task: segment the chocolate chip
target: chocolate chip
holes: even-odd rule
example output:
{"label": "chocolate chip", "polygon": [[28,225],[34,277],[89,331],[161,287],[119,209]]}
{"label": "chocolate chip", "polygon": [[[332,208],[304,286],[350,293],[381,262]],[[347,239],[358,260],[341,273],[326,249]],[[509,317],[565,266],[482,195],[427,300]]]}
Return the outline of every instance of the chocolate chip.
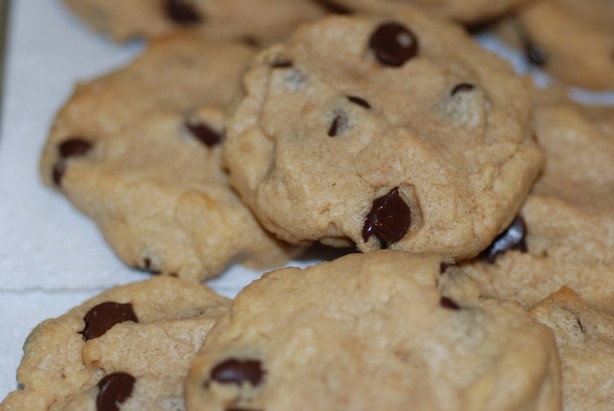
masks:
{"label": "chocolate chip", "polygon": [[331,137],[335,137],[338,133],[338,132],[343,130],[346,126],[346,119],[340,115],[336,116],[331,125],[328,131],[328,136]]}
{"label": "chocolate chip", "polygon": [[368,109],[372,108],[371,107],[371,105],[365,100],[359,97],[349,95],[351,96],[347,96],[348,100],[351,101],[351,102]]}
{"label": "chocolate chip", "polygon": [[203,20],[200,15],[193,5],[189,4],[184,0],[165,0],[165,11],[167,16],[173,21],[181,25],[190,25],[199,23]]}
{"label": "chocolate chip", "polygon": [[61,158],[65,159],[73,157],[79,157],[84,156],[90,151],[92,147],[92,143],[86,140],[79,138],[71,138],[60,143],[58,147],[58,151]]}
{"label": "chocolate chip", "polygon": [[522,252],[527,252],[526,239],[527,230],[524,220],[521,216],[518,216],[511,225],[492,242],[491,245],[480,254],[479,258],[488,262],[489,263],[494,264],[498,256],[508,250],[513,249]]}
{"label": "chocolate chip", "polygon": [[447,297],[442,297],[440,301],[440,305],[445,308],[453,310],[460,310],[460,306],[455,302],[451,299]]}
{"label": "chocolate chip", "polygon": [[52,179],[57,186],[61,186],[61,181],[66,170],[66,160],[75,157],[84,157],[93,147],[92,143],[79,137],[74,137],[63,141],[57,147],[59,159],[52,171]]}
{"label": "chocolate chip", "polygon": [[257,360],[245,360],[229,359],[219,364],[212,369],[210,374],[210,378],[215,381],[222,384],[233,384],[240,385],[245,382],[249,382],[253,386],[257,386],[261,383],[264,373],[261,366],[261,362]]}
{"label": "chocolate chip", "polygon": [[293,62],[291,60],[280,57],[271,63],[271,67],[274,68],[289,68],[293,66]]}
{"label": "chocolate chip", "polygon": [[90,309],[84,317],[85,327],[81,333],[85,341],[102,336],[115,325],[127,321],[139,322],[130,303],[124,304],[112,302],[104,302]]}
{"label": "chocolate chip", "polygon": [[208,147],[212,147],[219,144],[223,139],[222,135],[221,135],[211,128],[204,123],[200,123],[194,124],[186,121],[185,126],[193,136]]}
{"label": "chocolate chip", "polygon": [[388,248],[389,245],[398,241],[407,233],[411,223],[411,211],[409,207],[399,194],[399,188],[394,188],[384,196],[380,197],[373,201],[372,207],[365,220],[362,232],[363,241],[367,242],[371,236],[375,236],[379,241],[382,248]]}
{"label": "chocolate chip", "polygon": [[451,93],[451,97],[460,92],[467,92],[472,90],[476,87],[472,84],[468,83],[461,83],[454,87]]}
{"label": "chocolate chip", "polygon": [[533,64],[537,66],[542,66],[546,63],[547,57],[546,59],[546,54],[543,48],[536,44],[531,42],[527,42],[525,46],[525,53],[529,61]]}
{"label": "chocolate chip", "polygon": [[98,411],[119,411],[119,405],[123,403],[129,398],[132,393],[136,379],[132,375],[121,372],[106,375],[98,384],[99,390],[96,400],[96,406]]}
{"label": "chocolate chip", "polygon": [[329,13],[338,14],[351,14],[352,10],[344,6],[339,4],[333,0],[312,0],[321,6],[326,9]]}
{"label": "chocolate chip", "polygon": [[417,38],[413,32],[404,26],[394,22],[388,22],[379,26],[371,36],[369,43],[370,50],[372,49],[380,63],[387,66],[398,67],[402,66],[405,62],[414,57],[418,52],[419,47]]}

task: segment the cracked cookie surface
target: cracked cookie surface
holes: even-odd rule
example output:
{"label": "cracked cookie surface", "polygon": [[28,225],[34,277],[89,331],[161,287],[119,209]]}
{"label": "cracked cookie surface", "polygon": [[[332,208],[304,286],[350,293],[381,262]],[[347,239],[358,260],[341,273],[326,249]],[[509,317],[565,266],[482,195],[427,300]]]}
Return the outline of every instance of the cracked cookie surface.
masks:
{"label": "cracked cookie surface", "polygon": [[529,317],[519,304],[479,298],[475,285],[458,269],[453,268],[440,275],[441,257],[386,250],[365,254],[355,254],[302,270],[291,268],[272,272],[245,288],[236,298],[230,311],[216,325],[207,338],[186,379],[186,402],[188,410],[338,410],[406,410],[409,403],[414,410],[467,410],[516,409],[555,410],[560,408],[558,366],[554,341],[549,331]]}
{"label": "cracked cookie surface", "polygon": [[260,54],[245,78],[246,96],[231,121],[224,153],[233,186],[267,229],[286,241],[302,244],[318,240],[331,245],[356,244],[362,252],[382,248],[437,252],[455,260],[474,256],[511,222],[521,205],[542,163],[541,151],[531,138],[529,85],[517,77],[506,63],[480,48],[456,26],[407,9],[390,20],[374,17],[330,17],[297,30],[289,40]]}
{"label": "cracked cookie surface", "polygon": [[[200,347],[202,341],[219,317],[227,311],[231,302],[202,285],[189,283],[171,277],[156,277],[149,280],[111,289],[95,297],[60,317],[44,321],[34,329],[24,344],[24,356],[17,373],[18,381],[24,388],[10,394],[0,405],[0,409],[8,411],[27,410],[99,410],[156,410],[175,411],[184,409],[182,382],[190,362]],[[114,402],[120,403],[119,409]]]}

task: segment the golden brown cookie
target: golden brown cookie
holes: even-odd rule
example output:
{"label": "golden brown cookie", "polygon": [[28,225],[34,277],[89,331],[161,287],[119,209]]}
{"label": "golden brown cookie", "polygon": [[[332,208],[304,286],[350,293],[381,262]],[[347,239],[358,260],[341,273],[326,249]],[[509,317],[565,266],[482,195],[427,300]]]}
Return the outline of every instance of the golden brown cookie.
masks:
{"label": "golden brown cookie", "polygon": [[290,268],[269,273],[243,290],[235,300],[231,309],[215,326],[192,365],[186,384],[186,403],[188,411],[255,410],[280,411],[385,410],[389,411],[422,410],[560,410],[560,398],[558,360],[551,332],[528,316],[518,304],[481,298],[474,292],[456,292],[455,279],[439,282],[441,258],[433,255],[416,255],[405,252],[381,250],[366,254],[355,254],[302,270]]}
{"label": "golden brown cookie", "polygon": [[500,298],[517,300],[527,307],[534,304],[565,285],[575,289],[593,306],[614,313],[614,196],[614,112],[613,108],[585,107],[563,100],[539,103],[535,118],[536,135],[546,154],[545,169],[520,214],[521,218],[482,254],[483,259],[466,265],[467,272],[479,283],[483,294]]}
{"label": "golden brown cookie", "polygon": [[55,186],[81,211],[93,219],[117,254],[127,265],[157,273],[172,274],[191,280],[202,280],[219,274],[230,264],[237,261],[259,267],[273,267],[287,261],[292,251],[264,231],[230,188],[221,167],[221,148],[225,127],[225,110],[237,95],[242,72],[253,51],[243,45],[207,43],[197,35],[178,34],[153,42],[141,57],[128,66],[116,72],[79,86],[55,120],[41,160],[41,172],[46,183]]}
{"label": "golden brown cookie", "polygon": [[614,89],[614,3],[610,0],[542,0],[531,3],[518,12],[516,27],[526,49],[528,59],[563,80],[574,85],[594,89]]}
{"label": "golden brown cookie", "polygon": [[202,341],[217,320],[229,308],[229,301],[202,285],[189,283],[169,277],[157,277],[145,281],[111,289],[90,300],[60,317],[42,322],[29,336],[24,345],[24,354],[17,376],[22,388],[10,394],[0,406],[3,411],[45,410],[53,411],[66,410],[117,410],[115,403],[121,404],[121,410],[183,410],[182,383],[190,362],[200,347]]}
{"label": "golden brown cookie", "polygon": [[564,411],[604,411],[611,410],[614,403],[614,347],[614,316],[591,308],[577,293],[567,287],[563,288],[532,307],[529,312],[536,320],[552,329],[554,333],[561,362]]}
{"label": "golden brown cookie", "polygon": [[390,19],[378,17],[330,17],[297,30],[290,39],[261,53],[246,76],[246,95],[231,122],[224,154],[233,185],[264,227],[286,241],[302,244],[317,241],[335,245],[356,244],[362,252],[383,248],[439,253],[455,260],[474,256],[511,222],[525,198],[542,162],[541,152],[531,137],[529,84],[516,76],[506,63],[479,47],[460,27],[407,9]]}

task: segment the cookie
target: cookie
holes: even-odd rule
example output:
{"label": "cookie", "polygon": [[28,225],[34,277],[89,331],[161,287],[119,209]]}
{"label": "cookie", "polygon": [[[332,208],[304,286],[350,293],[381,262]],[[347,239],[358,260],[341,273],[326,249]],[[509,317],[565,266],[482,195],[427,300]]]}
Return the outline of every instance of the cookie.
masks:
{"label": "cookie", "polygon": [[261,53],[246,76],[246,95],[230,123],[224,158],[230,171],[231,183],[266,228],[288,242],[300,244],[319,241],[332,245],[356,244],[362,252],[385,248],[438,253],[457,260],[478,254],[511,222],[525,198],[542,162],[542,153],[531,138],[529,85],[525,79],[518,79],[507,64],[474,43],[461,28],[447,22],[436,20],[411,10],[403,10],[393,20],[361,16],[334,16],[301,28],[284,44],[276,45]]}
{"label": "cookie", "polygon": [[407,410],[408,404],[416,410],[560,409],[558,363],[554,342],[549,330],[533,320],[515,303],[481,299],[475,293],[443,294],[437,284],[441,261],[440,257],[387,250],[364,254],[353,254],[302,270],[290,268],[269,273],[243,290],[234,301],[231,310],[216,324],[190,368],[185,387],[187,410],[354,410]]}
{"label": "cookie", "polygon": [[401,8],[414,7],[441,17],[448,18],[464,23],[473,24],[488,20],[493,19],[511,11],[531,0],[505,0],[501,1],[479,0],[334,0],[335,3],[348,9],[349,10],[376,13],[387,13],[392,14]]}
{"label": "cookie", "polygon": [[593,306],[614,313],[614,284],[611,279],[614,272],[614,171],[614,113],[613,108],[585,107],[566,101],[541,102],[535,113],[536,136],[547,154],[544,171],[515,223],[484,251],[480,260],[466,264],[467,273],[479,283],[483,295],[516,300],[529,307],[565,285],[577,291]]}
{"label": "cookie", "polygon": [[197,28],[211,38],[224,39],[244,39],[250,42],[267,43],[281,38],[295,26],[302,22],[319,18],[327,9],[310,0],[129,0],[65,0],[66,4],[80,17],[96,30],[106,33],[117,41],[124,41],[136,37],[153,37],[182,28]]}
{"label": "cookie", "polygon": [[518,13],[516,26],[520,37],[524,44],[528,60],[563,80],[574,85],[594,89],[614,89],[614,2],[607,0],[544,0],[529,4]]}
{"label": "cookie", "polygon": [[156,273],[173,274],[189,280],[200,280],[217,275],[235,260],[257,267],[272,267],[287,261],[292,251],[267,234],[230,188],[221,167],[221,142],[223,137],[226,108],[238,92],[240,74],[253,51],[243,46],[230,44],[209,44],[194,36],[181,35],[154,42],[145,54],[127,68],[80,86],[56,119],[41,160],[41,172],[46,183],[60,189],[77,208],[95,221],[109,243],[127,265]]}
{"label": "cookie", "polygon": [[604,411],[611,410],[614,403],[614,347],[614,317],[605,313],[591,308],[579,295],[569,288],[565,287],[531,308],[529,312],[536,320],[552,329],[554,333],[561,363],[563,399],[563,408],[567,411],[580,411],[585,410]]}
{"label": "cookie", "polygon": [[182,383],[190,362],[200,347],[202,341],[218,318],[229,308],[229,301],[202,285],[189,283],[169,277],[156,277],[146,281],[110,289],[60,317],[44,321],[34,329],[25,342],[23,358],[17,374],[21,389],[10,393],[0,406],[4,410],[123,410],[184,410]]}

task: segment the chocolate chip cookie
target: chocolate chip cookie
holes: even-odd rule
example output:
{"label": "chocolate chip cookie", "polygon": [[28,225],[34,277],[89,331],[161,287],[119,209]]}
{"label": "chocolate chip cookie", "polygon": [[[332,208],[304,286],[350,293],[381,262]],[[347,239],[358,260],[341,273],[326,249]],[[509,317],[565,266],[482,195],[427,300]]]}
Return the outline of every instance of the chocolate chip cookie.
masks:
{"label": "chocolate chip cookie", "polygon": [[56,119],[41,160],[41,172],[46,183],[57,187],[80,210],[94,220],[119,257],[130,266],[157,273],[178,275],[185,279],[198,280],[215,276],[236,260],[258,267],[275,266],[288,260],[291,250],[267,234],[230,188],[221,167],[221,143],[223,139],[226,107],[237,93],[241,72],[252,52],[248,47],[231,44],[207,44],[197,37],[180,35],[154,42],[146,53],[127,68],[80,86]]}
{"label": "chocolate chip cookie", "polygon": [[301,22],[315,19],[324,14],[326,9],[314,1],[308,0],[129,0],[65,0],[66,4],[93,28],[108,34],[116,41],[122,41],[136,37],[152,37],[182,28],[194,28],[203,32],[209,37],[220,39],[244,39],[249,42],[266,43],[280,38]]}
{"label": "chocolate chip cookie", "polygon": [[415,7],[442,17],[449,18],[465,23],[477,23],[486,20],[492,19],[510,11],[532,0],[505,0],[501,1],[481,0],[333,0],[337,4],[342,5],[349,10],[356,11],[383,13],[393,13],[397,10],[408,7]]}
{"label": "chocolate chip cookie", "polygon": [[564,409],[568,411],[580,411],[585,410],[604,411],[611,410],[614,399],[614,343],[614,317],[590,307],[579,295],[569,288],[565,287],[529,309],[529,313],[539,322],[551,328],[555,336],[561,362]]}
{"label": "chocolate chip cookie", "polygon": [[614,312],[614,235],[614,108],[584,107],[568,101],[546,101],[539,104],[535,116],[536,135],[546,154],[545,169],[515,223],[483,252],[481,260],[467,264],[466,270],[479,284],[483,294],[500,298],[517,300],[526,306],[534,304],[565,285],[575,289],[592,305],[606,311]]}
{"label": "chocolate chip cookie", "polygon": [[362,252],[383,248],[436,252],[457,260],[475,255],[513,220],[542,164],[542,153],[531,138],[529,84],[515,75],[507,64],[474,43],[460,27],[405,9],[391,20],[378,17],[330,17],[297,30],[287,42],[272,47],[259,55],[246,77],[246,95],[231,122],[224,153],[234,187],[266,228],[288,242],[303,244],[318,240],[330,245],[356,244]]}
{"label": "chocolate chip cookie", "polygon": [[22,388],[8,395],[0,407],[6,411],[17,410],[183,410],[182,382],[192,358],[200,347],[202,341],[217,319],[229,308],[229,301],[204,286],[168,277],[157,277],[138,283],[111,289],[58,318],[45,321],[35,328],[24,344],[24,356],[18,371],[18,380]]}
{"label": "chocolate chip cookie", "polygon": [[609,0],[542,0],[531,4],[521,10],[518,14],[516,27],[524,45],[528,59],[561,79],[574,85],[595,89],[614,89],[614,3]]}
{"label": "chocolate chip cookie", "polygon": [[[478,410],[511,409],[555,410],[560,408],[559,372],[555,346],[549,330],[536,322],[516,303],[479,298],[476,289],[472,292],[451,284],[461,279],[439,280],[441,257],[386,250],[365,254],[353,254],[303,270],[289,268],[269,273],[243,290],[235,300],[231,309],[215,326],[192,365],[186,381],[186,404],[188,410],[322,410],[407,410],[410,403],[413,410]],[[456,276],[464,276],[457,268]]]}

